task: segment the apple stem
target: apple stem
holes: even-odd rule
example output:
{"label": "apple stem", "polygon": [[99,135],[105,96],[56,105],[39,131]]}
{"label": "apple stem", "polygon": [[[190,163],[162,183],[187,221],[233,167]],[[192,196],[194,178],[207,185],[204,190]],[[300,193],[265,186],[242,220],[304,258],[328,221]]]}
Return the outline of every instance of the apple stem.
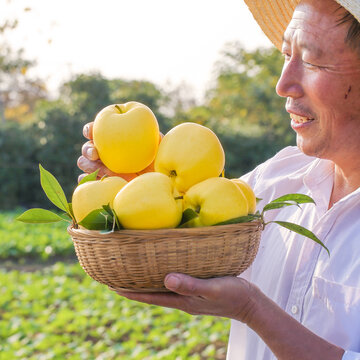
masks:
{"label": "apple stem", "polygon": [[178,196],[174,198],[176,200],[183,199],[183,196]]}
{"label": "apple stem", "polygon": [[176,177],[177,175],[176,171],[175,170],[171,170],[169,176],[172,177]]}
{"label": "apple stem", "polygon": [[120,113],[121,114],[123,114],[123,112],[120,107],[119,105],[115,105],[115,109],[116,107]]}

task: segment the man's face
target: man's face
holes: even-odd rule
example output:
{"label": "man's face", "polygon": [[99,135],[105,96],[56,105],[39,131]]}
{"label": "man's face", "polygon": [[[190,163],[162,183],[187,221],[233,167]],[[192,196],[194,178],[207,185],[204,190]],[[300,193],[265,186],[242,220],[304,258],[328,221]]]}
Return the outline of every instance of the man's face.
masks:
{"label": "man's face", "polygon": [[293,17],[284,34],[283,51],[285,61],[281,77],[277,85],[277,92],[280,96],[287,97],[286,109],[290,114],[292,128],[297,132],[297,145],[307,155],[330,159],[336,163],[345,157],[359,156],[360,152],[360,56],[345,43],[345,38],[349,24],[337,25],[344,12],[334,0],[304,0],[299,4],[294,13]]}

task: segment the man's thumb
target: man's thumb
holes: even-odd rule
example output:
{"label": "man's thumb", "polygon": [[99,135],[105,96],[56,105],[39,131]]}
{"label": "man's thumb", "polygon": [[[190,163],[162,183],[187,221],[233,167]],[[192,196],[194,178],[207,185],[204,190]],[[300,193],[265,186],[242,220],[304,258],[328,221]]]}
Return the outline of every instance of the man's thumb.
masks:
{"label": "man's thumb", "polygon": [[206,289],[208,284],[204,280],[195,278],[187,275],[174,273],[169,273],[165,278],[164,283],[167,289],[182,295],[195,296],[205,296],[207,292]]}

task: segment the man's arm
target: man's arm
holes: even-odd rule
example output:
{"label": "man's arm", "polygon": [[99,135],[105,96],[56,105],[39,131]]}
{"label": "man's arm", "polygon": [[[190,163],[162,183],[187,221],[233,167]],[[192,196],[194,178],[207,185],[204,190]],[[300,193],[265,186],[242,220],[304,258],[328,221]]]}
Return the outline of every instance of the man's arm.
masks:
{"label": "man's arm", "polygon": [[295,360],[319,359],[336,360],[343,359],[344,350],[330,343],[313,333],[284,311],[277,304],[267,297],[258,289],[255,299],[256,305],[254,305],[253,311],[248,315],[247,324],[252,329],[259,335],[272,351],[279,360],[286,360],[290,359]]}
{"label": "man's arm", "polygon": [[316,359],[339,360],[343,358],[344,350],[324,340],[307,329],[285,312],[275,303],[261,292],[257,287],[243,279],[231,277],[203,280],[180,274],[169,274],[165,279],[165,286],[174,293],[138,293],[118,291],[118,294],[137,301],[179,309],[194,315],[199,314],[226,317],[244,322],[258,334],[269,347],[279,360],[311,360]]}

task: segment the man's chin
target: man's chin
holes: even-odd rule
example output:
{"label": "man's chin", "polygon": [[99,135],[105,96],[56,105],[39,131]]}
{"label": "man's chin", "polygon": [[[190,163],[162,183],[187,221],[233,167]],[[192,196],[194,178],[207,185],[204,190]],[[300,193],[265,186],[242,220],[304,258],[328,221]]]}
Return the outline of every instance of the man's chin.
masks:
{"label": "man's chin", "polygon": [[308,156],[313,157],[325,159],[327,159],[327,158],[321,148],[317,147],[313,144],[311,144],[301,141],[298,138],[297,140],[297,146],[301,152]]}
{"label": "man's chin", "polygon": [[297,139],[297,146],[301,152],[308,156],[313,156],[317,157],[316,152],[313,147],[308,144],[304,143],[304,140],[303,142],[301,138],[300,140],[298,136]]}

